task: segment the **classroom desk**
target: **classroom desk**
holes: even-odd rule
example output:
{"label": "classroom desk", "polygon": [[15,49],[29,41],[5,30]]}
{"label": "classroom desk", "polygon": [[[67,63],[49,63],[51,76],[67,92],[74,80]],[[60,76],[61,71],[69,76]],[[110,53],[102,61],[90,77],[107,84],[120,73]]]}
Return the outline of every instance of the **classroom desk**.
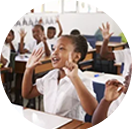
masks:
{"label": "classroom desk", "polygon": [[[40,72],[45,72],[53,69],[51,62],[50,57],[44,57],[42,60],[41,58],[42,64],[36,67],[34,71],[35,74],[42,73]],[[24,56],[17,56],[15,59],[15,73],[18,73],[23,74],[25,70],[26,63],[28,59],[29,58],[25,58]]]}
{"label": "classroom desk", "polygon": [[92,127],[92,123],[83,123],[83,124],[76,128],[77,129],[86,129]]}
{"label": "classroom desk", "polygon": [[[118,43],[119,42],[109,42],[108,47],[109,51],[117,50],[121,50],[125,48],[126,43],[122,42]],[[100,49],[103,43],[103,41],[97,41],[96,44],[96,53],[100,53]]]}
{"label": "classroom desk", "polygon": [[[89,71],[85,71],[84,74],[85,75],[87,76],[94,82],[102,84],[105,84],[107,80],[112,79],[116,79],[122,82],[124,81],[124,77],[119,75],[104,73]],[[95,75],[98,75],[98,77],[95,77]]]}
{"label": "classroom desk", "polygon": [[85,59],[79,63],[82,70],[91,69],[89,68],[94,68],[94,54],[96,53],[96,49],[90,49],[87,53]]}
{"label": "classroom desk", "polygon": [[[24,117],[26,120],[28,115],[24,113],[25,109],[26,111],[27,109],[26,109],[23,107],[15,104],[9,103],[2,101],[0,101],[0,105],[2,108],[6,106],[13,105],[13,109],[11,114],[10,112],[9,114],[7,117],[5,114],[7,113],[10,111],[8,111],[5,113],[3,114],[5,115],[6,116],[1,118],[0,116],[0,122],[7,124],[15,124],[13,125],[17,127],[15,128],[19,128],[19,129],[22,127],[18,127],[16,126],[18,125],[22,125],[19,123],[23,123],[24,121]],[[92,129],[92,124],[90,123],[85,123],[81,121],[75,120],[73,119],[71,122],[67,123],[66,124],[61,126],[62,127],[58,127],[58,129]],[[38,114],[37,117],[34,115],[38,113],[34,113],[33,117],[32,117],[28,116],[33,120],[33,118],[36,120],[38,120],[39,119],[39,116],[43,116],[43,112],[41,112],[38,117]],[[57,117],[58,116],[52,117],[51,116],[53,115],[51,114],[47,114],[50,115],[50,119],[51,117],[52,119]],[[44,123],[40,120],[42,119],[39,120],[40,122],[40,124]],[[34,112],[39,112],[36,110],[34,110]],[[20,118],[18,119],[19,116],[17,115],[20,115]],[[15,123],[17,119],[17,121],[19,122]],[[29,125],[32,125],[33,121],[32,123]],[[29,110],[30,110],[29,108],[28,111]],[[21,119],[23,120],[20,120]],[[7,126],[8,128],[8,125]]]}

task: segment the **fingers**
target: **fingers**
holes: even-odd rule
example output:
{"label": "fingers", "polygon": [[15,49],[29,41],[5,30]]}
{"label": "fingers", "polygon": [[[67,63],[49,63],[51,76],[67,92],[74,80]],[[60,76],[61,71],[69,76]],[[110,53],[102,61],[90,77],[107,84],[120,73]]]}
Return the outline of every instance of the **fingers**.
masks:
{"label": "fingers", "polygon": [[104,30],[105,28],[104,23],[102,23],[102,26]]}
{"label": "fingers", "polygon": [[109,80],[106,82],[106,86],[108,86],[112,85],[117,87],[121,86],[122,88],[123,84],[122,83],[115,79],[111,79],[113,80]]}

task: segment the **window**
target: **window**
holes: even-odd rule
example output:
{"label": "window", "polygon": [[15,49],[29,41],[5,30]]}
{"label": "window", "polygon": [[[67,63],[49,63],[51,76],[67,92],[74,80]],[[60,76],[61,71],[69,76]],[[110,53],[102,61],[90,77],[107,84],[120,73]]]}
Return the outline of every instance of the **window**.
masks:
{"label": "window", "polygon": [[79,2],[78,7],[78,12],[81,13],[95,13],[97,10],[97,8],[91,5],[86,2]]}
{"label": "window", "polygon": [[31,11],[27,8],[29,7],[33,7],[34,8],[34,12],[37,13],[41,13],[43,8],[42,7],[42,0],[12,0],[12,12],[24,13],[29,12]]}
{"label": "window", "polygon": [[10,11],[10,7],[9,9],[10,6],[10,4],[9,0],[0,0],[0,11]]}
{"label": "window", "polygon": [[56,0],[54,1],[51,2],[53,3],[49,2],[45,3],[44,5],[44,9],[46,13],[61,13],[61,8],[62,0]]}
{"label": "window", "polygon": [[77,0],[64,0],[64,12],[72,12],[76,13],[77,9]]}

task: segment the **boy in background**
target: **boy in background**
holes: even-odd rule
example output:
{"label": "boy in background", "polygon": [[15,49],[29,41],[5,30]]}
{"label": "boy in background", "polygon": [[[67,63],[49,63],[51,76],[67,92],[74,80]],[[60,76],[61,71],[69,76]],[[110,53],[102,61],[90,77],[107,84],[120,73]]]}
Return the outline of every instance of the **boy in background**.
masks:
{"label": "boy in background", "polygon": [[45,54],[46,56],[50,56],[50,51],[48,47],[44,33],[44,29],[42,25],[36,24],[38,25],[35,25],[32,31],[33,35],[34,41],[28,43],[24,45],[24,39],[26,35],[26,34],[23,29],[22,31],[21,29],[20,34],[20,43],[19,50],[21,54],[28,53],[32,53],[34,49],[40,49],[38,48],[43,47],[44,52],[45,50]]}

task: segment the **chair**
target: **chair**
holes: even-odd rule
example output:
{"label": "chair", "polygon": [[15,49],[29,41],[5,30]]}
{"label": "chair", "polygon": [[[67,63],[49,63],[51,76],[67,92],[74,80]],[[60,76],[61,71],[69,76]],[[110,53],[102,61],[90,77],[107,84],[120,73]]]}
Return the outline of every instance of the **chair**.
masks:
{"label": "chair", "polygon": [[88,43],[89,42],[93,49],[94,48],[96,47],[96,38],[87,38]]}
{"label": "chair", "polygon": [[120,36],[111,36],[109,40],[111,42],[121,42],[122,41]]}
{"label": "chair", "polygon": [[[96,93],[96,97],[99,104],[101,100],[103,98],[105,89],[105,85],[103,84],[98,83],[94,82],[93,83],[94,92]],[[92,118],[92,116],[91,116],[87,114],[86,114],[85,118],[85,122],[91,122]]]}
{"label": "chair", "polygon": [[10,85],[10,81],[11,81],[9,77],[9,74],[13,73],[12,72],[12,68],[0,68],[0,93],[1,97],[2,95],[6,95],[5,96],[6,101],[8,101],[8,95],[12,103],[12,99],[10,93],[10,89],[11,89]]}

